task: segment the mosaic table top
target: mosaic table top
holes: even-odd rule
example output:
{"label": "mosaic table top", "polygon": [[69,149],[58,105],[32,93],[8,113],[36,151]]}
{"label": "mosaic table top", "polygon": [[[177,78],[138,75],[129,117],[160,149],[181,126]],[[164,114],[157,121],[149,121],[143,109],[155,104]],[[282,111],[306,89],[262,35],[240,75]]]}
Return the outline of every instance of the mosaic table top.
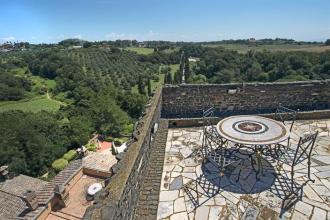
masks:
{"label": "mosaic table top", "polygon": [[217,125],[217,130],[220,135],[228,140],[239,144],[250,145],[265,145],[277,143],[281,142],[287,139],[290,133],[283,123],[267,118],[258,116],[242,115],[236,116],[228,117],[220,121]]}

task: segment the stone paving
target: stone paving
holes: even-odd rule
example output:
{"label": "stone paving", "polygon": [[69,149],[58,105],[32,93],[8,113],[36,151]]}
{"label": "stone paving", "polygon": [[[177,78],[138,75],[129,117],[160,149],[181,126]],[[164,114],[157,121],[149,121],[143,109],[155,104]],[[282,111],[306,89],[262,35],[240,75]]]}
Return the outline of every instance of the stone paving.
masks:
{"label": "stone paving", "polygon": [[[157,215],[157,219],[183,220],[188,219],[194,219],[199,220],[210,219],[305,219],[330,220],[330,124],[330,120],[320,120],[316,121],[295,121],[292,137],[293,141],[298,139],[297,134],[304,135],[318,130],[319,134],[316,145],[312,154],[311,175],[315,182],[309,182],[304,186],[302,198],[280,217],[282,201],[285,190],[280,184],[287,180],[277,173],[276,161],[269,157],[263,157],[262,164],[265,170],[257,181],[255,172],[248,161],[244,159],[242,164],[234,164],[226,169],[230,169],[230,174],[222,176],[219,172],[211,163],[203,161],[197,152],[202,144],[202,128],[191,128],[169,129],[166,145],[163,171],[162,176]],[[305,161],[298,165],[295,175],[297,185],[307,179],[307,162]],[[284,171],[288,171],[290,167],[283,166]],[[189,190],[183,190],[184,185],[189,186]],[[240,169],[240,179],[236,178]]]}

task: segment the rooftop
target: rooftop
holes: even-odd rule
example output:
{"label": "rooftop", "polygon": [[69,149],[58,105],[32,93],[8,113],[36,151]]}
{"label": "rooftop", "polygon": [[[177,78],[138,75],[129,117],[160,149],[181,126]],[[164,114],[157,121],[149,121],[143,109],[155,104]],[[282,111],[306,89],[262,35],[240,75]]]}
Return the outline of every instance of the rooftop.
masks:
{"label": "rooftop", "polygon": [[23,175],[19,175],[15,177],[0,184],[0,217],[15,217],[19,216],[23,213],[28,211],[28,207],[22,198],[24,193],[30,190],[32,191],[39,190],[45,186],[47,182],[38,179]]}
{"label": "rooftop", "polygon": [[11,179],[7,180],[1,184],[0,182],[0,190],[17,196],[21,196],[22,197],[25,192],[29,190],[33,191],[39,190],[44,187],[47,183],[47,182],[42,180],[24,175],[21,174]]}
{"label": "rooftop", "polygon": [[68,193],[69,193],[70,196],[68,205],[66,207],[52,211],[46,220],[50,220],[71,219],[82,219],[86,209],[92,204],[92,201],[87,201],[86,198],[86,190],[91,184],[96,183],[102,183],[104,179],[101,179],[86,175],[83,175],[70,189]]}
{"label": "rooftop", "polygon": [[[202,127],[186,128],[169,129],[167,138],[164,163],[161,181],[161,185],[158,203],[157,219],[196,219],[200,220],[207,219],[278,219],[281,212],[281,205],[285,188],[280,185],[288,180],[276,175],[276,162],[267,157],[263,158],[262,165],[266,167],[264,173],[258,182],[255,177],[256,174],[249,163],[244,164],[239,181],[235,181],[237,174],[235,165],[230,176],[220,176],[218,170],[210,163],[205,163],[195,154],[196,150],[202,143]],[[312,178],[315,182],[310,182],[304,187],[302,200],[297,202],[294,206],[283,214],[284,218],[299,219],[330,219],[330,120],[307,120],[303,121],[296,121],[293,129],[294,133],[303,135],[318,130],[319,134],[312,156]],[[297,173],[297,182],[307,179],[306,163],[302,163]],[[187,183],[191,188],[196,189],[188,194],[182,187]],[[283,167],[288,173],[289,167]]]}
{"label": "rooftop", "polygon": [[112,154],[110,150],[104,150],[100,152],[89,152],[88,157],[87,155],[84,159],[83,157],[83,167],[101,171],[106,172],[110,172],[111,167],[115,164],[117,163],[116,157],[113,155]]}

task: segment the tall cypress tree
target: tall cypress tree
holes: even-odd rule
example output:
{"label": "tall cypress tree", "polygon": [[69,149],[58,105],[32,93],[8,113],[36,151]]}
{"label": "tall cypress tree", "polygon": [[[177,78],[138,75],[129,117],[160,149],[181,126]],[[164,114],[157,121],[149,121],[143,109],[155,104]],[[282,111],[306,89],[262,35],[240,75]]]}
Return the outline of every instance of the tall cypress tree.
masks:
{"label": "tall cypress tree", "polygon": [[152,94],[151,81],[152,80],[148,79],[148,88],[147,86],[148,92],[148,93],[149,98]]}
{"label": "tall cypress tree", "polygon": [[146,95],[145,89],[145,85],[143,80],[141,76],[139,76],[138,81],[138,90],[140,94]]}

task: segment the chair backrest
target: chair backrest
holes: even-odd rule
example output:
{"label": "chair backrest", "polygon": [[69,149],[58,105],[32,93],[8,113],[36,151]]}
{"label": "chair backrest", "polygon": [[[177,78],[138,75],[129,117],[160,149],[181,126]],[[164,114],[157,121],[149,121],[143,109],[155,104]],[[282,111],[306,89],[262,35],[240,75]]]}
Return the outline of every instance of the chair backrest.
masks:
{"label": "chair backrest", "polygon": [[214,116],[215,107],[211,107],[210,108],[204,111],[203,112],[203,123],[204,127],[203,132],[203,146],[202,146],[204,153],[210,152],[212,150],[216,148],[217,149],[218,149],[222,147],[225,141],[218,133],[214,124],[213,126],[212,120]]}
{"label": "chair backrest", "polygon": [[308,135],[304,137],[300,137],[295,153],[292,164],[293,166],[297,164],[302,160],[305,160],[304,156],[307,157],[308,160],[310,160],[311,154],[314,147],[315,143],[318,133],[318,130],[316,133]]}
{"label": "chair backrest", "polygon": [[292,128],[295,121],[297,115],[297,111],[281,106],[279,106],[276,110],[274,117],[274,119],[280,121],[284,124],[287,125],[284,123],[289,123],[290,127],[290,131],[292,131]]}
{"label": "chair backrest", "polygon": [[212,126],[212,121],[211,121],[214,116],[214,114],[215,108],[213,107],[211,107],[205,110],[203,110],[203,125],[206,126]]}

